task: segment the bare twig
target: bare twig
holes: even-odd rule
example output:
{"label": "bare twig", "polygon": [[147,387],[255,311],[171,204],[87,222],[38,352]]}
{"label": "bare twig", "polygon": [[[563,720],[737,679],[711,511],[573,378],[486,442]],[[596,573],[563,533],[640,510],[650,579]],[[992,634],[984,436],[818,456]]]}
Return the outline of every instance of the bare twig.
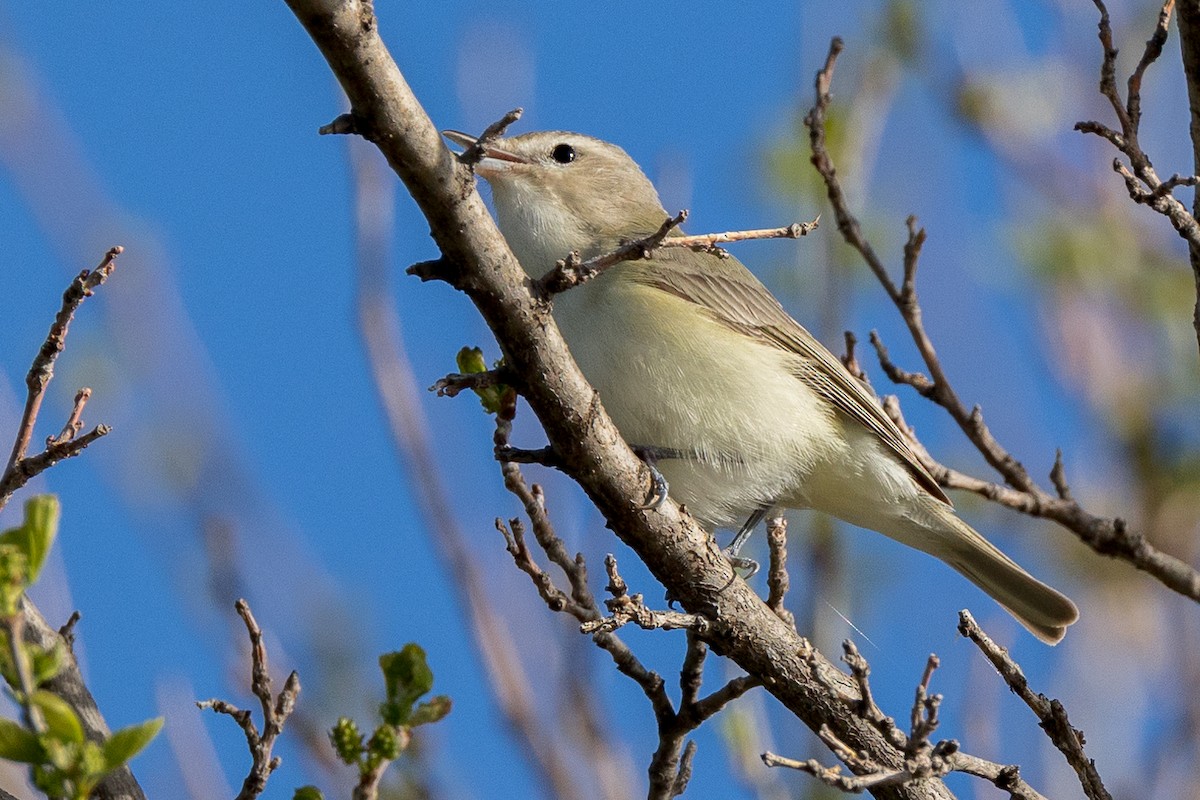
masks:
{"label": "bare twig", "polygon": [[831,787],[849,793],[869,791],[960,771],[982,778],[1020,800],[1046,800],[1019,777],[1018,767],[1011,765],[1001,765],[961,752],[956,740],[929,741],[937,726],[941,696],[928,694],[930,680],[939,663],[935,655],[930,655],[921,679],[917,686],[910,716],[910,729],[907,735],[874,702],[869,684],[869,665],[851,641],[845,641],[843,658],[862,697],[846,694],[825,671],[817,672],[828,680],[831,691],[905,754],[904,766],[898,769],[884,768],[862,753],[856,752],[827,729],[817,732],[829,747],[856,775],[842,773],[841,766],[826,766],[814,759],[799,761],[768,752],[762,754],[762,760],[769,767],[780,766],[806,772]]}
{"label": "bare twig", "polygon": [[564,259],[557,262],[556,266],[536,281],[536,287],[541,297],[548,298],[590,280],[615,265],[627,261],[649,258],[654,250],[662,245],[671,232],[687,219],[688,212],[682,209],[678,214],[665,220],[657,231],[642,238],[625,243],[615,250],[583,261],[577,252],[571,253]]}
{"label": "bare twig", "polygon": [[473,167],[485,157],[487,145],[501,137],[512,124],[519,120],[523,113],[523,108],[515,108],[496,121],[489,125],[477,139],[461,153],[457,157],[461,163]]}
{"label": "bare twig", "polygon": [[263,634],[246,601],[240,598],[234,605],[245,624],[251,645],[251,691],[260,702],[263,718],[263,731],[259,733],[253,721],[251,713],[219,698],[196,702],[199,709],[209,708],[215,712],[231,716],[243,730],[252,758],[252,765],[235,800],[252,800],[264,793],[269,776],[281,763],[280,757],[271,755],[273,747],[294,707],[300,688],[298,673],[294,671],[290,673],[278,695],[272,694],[267,653],[263,641]]}
{"label": "bare twig", "polygon": [[819,216],[808,223],[794,223],[784,227],[735,231],[729,232],[668,237],[658,245],[662,247],[685,247],[701,249],[711,249],[723,244],[758,239],[781,238],[799,238],[807,235],[819,227]]}
{"label": "bare twig", "polygon": [[[1160,179],[1149,157],[1140,146],[1141,90],[1146,71],[1161,55],[1169,33],[1169,24],[1175,8],[1175,0],[1165,0],[1160,9],[1156,25],[1139,61],[1127,81],[1126,99],[1122,101],[1116,79],[1116,53],[1108,11],[1103,0],[1093,0],[1100,14],[1098,33],[1103,52],[1099,90],[1112,107],[1119,126],[1119,131],[1095,121],[1080,121],[1074,130],[1099,136],[1114,146],[1129,162],[1128,167],[1119,159],[1114,159],[1113,168],[1123,178],[1129,196],[1137,203],[1146,205],[1165,217],[1189,246],[1189,255],[1197,290],[1193,324],[1200,345],[1200,226],[1194,213],[1173,195],[1173,189],[1182,186],[1195,186],[1198,177],[1174,175],[1165,181]],[[1189,93],[1194,115],[1200,98],[1200,88],[1195,85],[1200,79],[1200,60],[1196,55],[1193,7],[1186,3],[1181,6],[1179,24],[1182,38],[1185,71],[1188,75]],[[1193,150],[1200,155],[1200,133],[1193,122]],[[1200,159],[1193,168],[1200,169]]]}
{"label": "bare twig", "polygon": [[463,391],[468,389],[475,390],[489,388],[512,382],[512,376],[502,369],[494,369],[475,373],[451,373],[436,381],[429,389],[439,396],[455,397]]}
{"label": "bare twig", "polygon": [[[948,488],[965,488],[1023,513],[1055,521],[1075,534],[1098,553],[1126,561],[1181,594],[1200,603],[1200,573],[1190,565],[1151,546],[1140,533],[1129,529],[1123,519],[1094,516],[1072,499],[1061,469],[1056,470],[1054,495],[1037,484],[1020,461],[1013,457],[993,436],[979,407],[968,408],[953,389],[925,327],[915,287],[917,265],[925,234],[911,217],[907,220],[908,238],[904,248],[903,281],[898,287],[864,235],[861,226],[850,210],[825,142],[825,119],[831,98],[829,92],[834,66],[843,46],[840,39],[833,40],[826,63],[815,78],[817,102],[806,117],[813,152],[812,162],[823,179],[842,237],[858,252],[899,310],[929,374],[904,371],[891,361],[881,339],[874,332],[871,338],[885,372],[893,381],[911,386],[921,394],[944,408],[990,465],[1002,476],[1008,487],[958,473],[934,461],[914,439],[919,455],[937,481]],[[1128,117],[1128,113],[1118,101],[1119,116]]]}
{"label": "bare twig", "polygon": [[5,469],[0,479],[0,508],[4,507],[14,492],[39,473],[61,460],[78,454],[93,441],[109,432],[108,426],[100,426],[77,440],[73,434],[82,427],[79,417],[91,391],[82,389],[76,397],[74,409],[62,433],[57,437],[48,437],[46,450],[34,457],[27,456],[39,412],[54,371],[55,361],[64,348],[70,324],[77,310],[111,274],[116,265],[116,258],[124,249],[114,245],[95,269],[82,271],[64,292],[61,306],[45,340],[35,358],[26,377],[27,395],[17,435]]}
{"label": "bare twig", "polygon": [[90,388],[84,387],[77,392],[71,414],[61,432],[56,436],[47,437],[46,443],[47,447],[64,444],[72,440],[84,426],[81,418],[83,410],[92,393]]}
{"label": "bare twig", "polygon": [[604,562],[609,576],[608,589],[612,596],[604,602],[611,615],[602,619],[585,622],[580,626],[583,633],[612,632],[627,624],[633,623],[646,630],[659,629],[685,629],[694,631],[702,637],[710,625],[704,616],[672,611],[654,611],[646,606],[641,594],[630,595],[626,584],[619,574],[615,557],[609,553]]}
{"label": "bare twig", "polygon": [[787,519],[781,516],[768,519],[766,528],[769,553],[769,562],[767,579],[768,585],[768,594],[767,605],[786,623],[795,628],[795,620],[793,614],[784,607],[784,600],[789,587],[789,575],[787,571]]}
{"label": "bare twig", "polygon": [[997,644],[981,629],[967,610],[960,612],[959,632],[976,644],[1000,674],[1012,691],[1020,697],[1039,719],[1040,725],[1077,774],[1085,794],[1092,800],[1111,800],[1111,796],[1105,788],[1092,760],[1084,753],[1084,735],[1071,726],[1065,710],[1060,701],[1048,699],[1030,688],[1022,670],[1003,647]]}
{"label": "bare twig", "polygon": [[[612,554],[605,559],[610,598],[604,602],[612,616],[603,617],[587,584],[587,574],[581,554],[571,559],[549,520],[540,486],[528,487],[517,463],[501,462],[506,487],[522,501],[540,547],[567,576],[571,586],[569,593],[558,588],[551,577],[537,565],[525,541],[525,526],[517,519],[496,523],[517,566],[529,576],[550,610],[570,614],[580,621],[580,632],[591,634],[595,643],[609,653],[618,669],[638,683],[652,705],[658,729],[659,743],[648,767],[650,799],[667,800],[682,794],[690,778],[695,743],[686,741],[688,734],[727,704],[761,682],[751,675],[735,678],[705,698],[698,697],[707,646],[701,637],[710,627],[704,616],[670,611],[653,611],[646,607],[640,594],[630,595]],[[677,711],[666,693],[662,677],[646,668],[614,632],[629,621],[647,629],[685,628],[688,632],[688,649],[680,673],[681,700]],[[505,452],[515,410],[515,397],[497,413],[496,451]]]}

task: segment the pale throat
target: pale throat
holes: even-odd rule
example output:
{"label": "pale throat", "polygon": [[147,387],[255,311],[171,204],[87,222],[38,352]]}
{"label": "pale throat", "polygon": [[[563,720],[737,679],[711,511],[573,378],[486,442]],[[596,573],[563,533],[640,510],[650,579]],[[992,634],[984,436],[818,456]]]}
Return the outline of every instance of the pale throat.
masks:
{"label": "pale throat", "polygon": [[509,245],[526,271],[533,277],[539,277],[574,250],[583,251],[584,258],[589,256],[590,237],[579,217],[571,212],[546,191],[519,181],[497,181],[493,182],[493,198],[499,226]]}

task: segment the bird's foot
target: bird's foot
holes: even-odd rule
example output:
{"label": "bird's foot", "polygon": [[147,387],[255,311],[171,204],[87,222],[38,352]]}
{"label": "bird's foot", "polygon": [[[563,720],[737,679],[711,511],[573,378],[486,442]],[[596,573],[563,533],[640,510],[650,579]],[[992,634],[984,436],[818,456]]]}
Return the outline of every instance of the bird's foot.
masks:
{"label": "bird's foot", "polygon": [[759,563],[752,559],[735,555],[729,547],[723,551],[728,559],[733,570],[743,578],[743,580],[748,580],[752,577],[759,571],[760,567]]}
{"label": "bird's foot", "polygon": [[651,475],[651,488],[644,503],[639,506],[640,510],[660,510],[668,499],[669,483],[657,467],[657,463],[660,459],[678,457],[678,452],[674,450],[649,446],[632,446],[634,452],[646,465]]}

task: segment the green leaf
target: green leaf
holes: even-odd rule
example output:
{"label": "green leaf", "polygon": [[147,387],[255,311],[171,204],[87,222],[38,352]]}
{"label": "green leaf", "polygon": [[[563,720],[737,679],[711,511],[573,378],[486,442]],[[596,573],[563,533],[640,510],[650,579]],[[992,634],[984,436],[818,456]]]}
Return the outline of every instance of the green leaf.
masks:
{"label": "green leaf", "polygon": [[409,717],[407,725],[414,726],[431,723],[439,721],[450,713],[452,705],[451,697],[439,695],[417,705]]}
{"label": "green leaf", "polygon": [[161,729],[164,723],[164,717],[159,717],[116,731],[103,743],[103,752],[106,769],[110,770],[125,764],[150,743]]}
{"label": "green leaf", "polygon": [[34,685],[38,686],[55,677],[61,672],[66,656],[67,651],[65,643],[59,638],[51,648],[43,650],[42,648],[26,645],[26,651],[30,656]]}
{"label": "green leaf", "polygon": [[416,643],[408,643],[401,651],[384,654],[380,658],[380,663],[384,676],[388,702],[408,708],[420,697],[431,690],[433,683],[433,674],[427,664],[424,650]]}
{"label": "green leaf", "polygon": [[316,787],[311,785],[307,785],[302,787],[297,788],[293,796],[293,800],[324,800],[324,794]]}
{"label": "green leaf", "polygon": [[46,690],[36,690],[30,698],[30,702],[41,711],[47,726],[47,732],[52,736],[65,742],[82,743],[85,739],[84,731],[80,720],[78,716],[68,703],[56,695]]}
{"label": "green leaf", "polygon": [[473,374],[487,371],[486,363],[481,349],[477,347],[462,347],[456,356],[456,364],[460,373],[467,374]]}
{"label": "green leaf", "polygon": [[30,569],[30,583],[36,582],[44,565],[47,556],[57,534],[61,512],[61,507],[56,495],[45,494],[36,496],[27,501],[25,508],[28,543],[26,554],[29,559]]}
{"label": "green leaf", "polygon": [[363,737],[356,724],[351,718],[341,717],[329,733],[331,743],[338,757],[347,765],[352,765],[357,762],[364,749]]}
{"label": "green leaf", "polygon": [[[20,601],[25,589],[29,584],[28,577],[30,572],[27,558],[21,546],[8,542],[0,542],[0,616],[10,618],[18,613]],[[19,537],[24,529],[20,528],[11,530]]]}
{"label": "green leaf", "polygon": [[61,509],[57,496],[47,494],[36,496],[27,501],[25,507],[25,521],[20,527],[11,529],[0,535],[0,544],[12,544],[25,556],[28,564],[25,585],[31,584],[37,580],[57,532]]}
{"label": "green leaf", "polygon": [[44,762],[46,756],[45,752],[37,736],[12,720],[0,718],[0,758],[18,762],[35,764]]}
{"label": "green leaf", "polygon": [[[494,414],[498,413],[504,404],[507,394],[513,391],[509,386],[501,384],[480,388],[471,389],[478,397],[486,413]],[[488,371],[482,350],[477,347],[462,347],[456,356],[456,362],[459,372],[465,374],[475,374]]]}

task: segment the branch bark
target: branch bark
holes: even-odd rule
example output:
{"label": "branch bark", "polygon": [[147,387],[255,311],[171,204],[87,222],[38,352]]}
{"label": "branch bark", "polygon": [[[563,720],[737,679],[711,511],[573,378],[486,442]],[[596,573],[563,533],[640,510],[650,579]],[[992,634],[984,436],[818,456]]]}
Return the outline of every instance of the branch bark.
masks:
{"label": "branch bark", "polygon": [[[840,740],[885,766],[901,768],[902,755],[815,679],[804,641],[780,619],[735,574],[713,539],[670,502],[655,511],[640,508],[650,473],[625,444],[571,358],[548,310],[500,235],[476,191],[471,173],[449,153],[380,39],[370,4],[353,0],[287,0],[291,8],[320,49],[350,100],[355,129],[379,147],[428,219],[442,259],[426,268],[469,295],[494,333],[509,365],[523,380],[526,397],[571,476],[578,481],[618,535],[643,558],[650,569],[687,611],[713,619],[707,639],[712,649],[761,679],[765,687],[814,731],[826,725]],[[890,798],[952,797],[940,780],[921,780],[902,786],[881,788],[877,796]],[[852,694],[855,686],[830,664],[829,671]]]}
{"label": "branch bark", "polygon": [[[1200,174],[1200,0],[1178,0],[1177,5],[1177,18],[1183,67],[1188,89],[1190,116],[1189,130],[1193,152],[1194,174]],[[1200,249],[1189,242],[1189,258],[1195,281],[1197,297],[1193,320],[1193,324],[1200,342]],[[1200,218],[1200,190],[1193,200],[1193,218]]]}

